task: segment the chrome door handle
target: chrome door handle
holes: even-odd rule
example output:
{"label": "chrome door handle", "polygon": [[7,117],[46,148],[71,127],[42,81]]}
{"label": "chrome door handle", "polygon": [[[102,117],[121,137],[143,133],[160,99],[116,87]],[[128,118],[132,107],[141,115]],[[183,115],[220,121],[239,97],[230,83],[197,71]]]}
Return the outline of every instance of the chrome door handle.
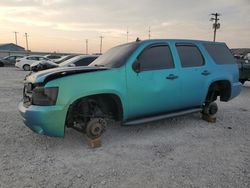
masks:
{"label": "chrome door handle", "polygon": [[178,76],[173,74],[169,74],[166,78],[166,79],[173,80],[178,78]]}
{"label": "chrome door handle", "polygon": [[201,73],[201,74],[205,76],[212,74],[208,71],[206,70]]}

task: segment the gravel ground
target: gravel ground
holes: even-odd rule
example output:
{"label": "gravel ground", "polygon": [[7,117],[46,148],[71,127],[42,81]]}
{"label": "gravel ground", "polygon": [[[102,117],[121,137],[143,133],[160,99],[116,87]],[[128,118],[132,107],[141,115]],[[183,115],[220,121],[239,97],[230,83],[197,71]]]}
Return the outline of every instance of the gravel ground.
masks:
{"label": "gravel ground", "polygon": [[124,127],[112,125],[104,135],[102,140],[103,144],[102,148],[92,149],[88,148],[81,134],[73,130],[66,130],[66,138],[53,138],[36,134],[31,131],[22,123],[21,118],[17,110],[17,105],[22,95],[22,83],[25,73],[14,68],[0,68],[0,183],[0,187],[98,187],[183,187],[230,187],[237,188],[250,186],[250,82],[246,83],[240,96],[227,103],[219,103],[219,110],[216,124],[211,124],[201,120],[200,113],[141,125]]}

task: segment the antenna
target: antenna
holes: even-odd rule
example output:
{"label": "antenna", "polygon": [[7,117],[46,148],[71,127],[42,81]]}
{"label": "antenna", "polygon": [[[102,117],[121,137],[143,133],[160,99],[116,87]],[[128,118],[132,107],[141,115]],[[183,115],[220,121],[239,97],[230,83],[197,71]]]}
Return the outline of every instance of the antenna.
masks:
{"label": "antenna", "polygon": [[88,54],[88,39],[85,40],[86,44],[86,54]]}
{"label": "antenna", "polygon": [[129,35],[128,26],[127,28],[127,33],[126,31],[127,37],[127,44],[128,42]]}
{"label": "antenna", "polygon": [[151,38],[151,27],[149,26],[148,35],[149,41]]}

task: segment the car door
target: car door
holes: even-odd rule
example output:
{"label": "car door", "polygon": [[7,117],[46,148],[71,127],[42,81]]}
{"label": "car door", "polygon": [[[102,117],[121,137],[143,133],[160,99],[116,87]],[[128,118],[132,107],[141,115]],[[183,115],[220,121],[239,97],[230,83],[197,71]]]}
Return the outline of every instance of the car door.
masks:
{"label": "car door", "polygon": [[38,62],[38,58],[33,56],[31,57],[27,57],[27,59],[26,59],[28,64],[30,65],[36,62],[37,60]]}
{"label": "car door", "polygon": [[205,99],[207,92],[207,86],[206,81],[211,75],[211,71],[205,61],[205,59],[202,54],[201,51],[197,45],[190,43],[176,43],[176,47],[181,67],[181,77],[180,75],[181,87],[182,98],[181,101],[184,109],[185,108],[197,107],[200,106],[205,100]]}
{"label": "car door", "polygon": [[[131,66],[126,67],[127,71],[127,94],[129,102],[129,106],[128,119],[138,118],[138,117],[154,115],[171,111],[177,110],[180,106],[179,102],[180,98],[180,86],[179,71],[176,69],[170,48],[168,44],[164,43],[165,44],[157,44],[151,45],[145,48],[136,59],[135,63]],[[136,62],[140,65],[140,71],[136,72],[133,67]]]}

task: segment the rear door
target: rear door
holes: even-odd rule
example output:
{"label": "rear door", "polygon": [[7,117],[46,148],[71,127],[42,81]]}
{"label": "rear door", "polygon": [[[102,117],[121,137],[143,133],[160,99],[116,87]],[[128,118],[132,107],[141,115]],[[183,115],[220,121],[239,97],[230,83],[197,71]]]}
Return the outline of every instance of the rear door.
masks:
{"label": "rear door", "polygon": [[204,101],[205,101],[207,89],[206,81],[211,74],[211,71],[206,63],[205,59],[202,54],[200,48],[196,45],[192,43],[176,43],[175,47],[178,53],[181,67],[181,77],[180,75],[181,82],[181,86],[180,90],[182,94],[181,102],[183,108],[188,108],[201,106]]}
{"label": "rear door", "polygon": [[157,44],[151,45],[145,48],[140,54],[137,58],[137,60],[140,64],[140,72],[136,73],[131,66],[127,67],[127,93],[129,101],[129,118],[135,118],[143,116],[148,116],[175,110],[179,108],[180,92],[180,86],[179,71],[175,67],[174,61],[172,55],[169,45],[165,43],[166,44]]}

